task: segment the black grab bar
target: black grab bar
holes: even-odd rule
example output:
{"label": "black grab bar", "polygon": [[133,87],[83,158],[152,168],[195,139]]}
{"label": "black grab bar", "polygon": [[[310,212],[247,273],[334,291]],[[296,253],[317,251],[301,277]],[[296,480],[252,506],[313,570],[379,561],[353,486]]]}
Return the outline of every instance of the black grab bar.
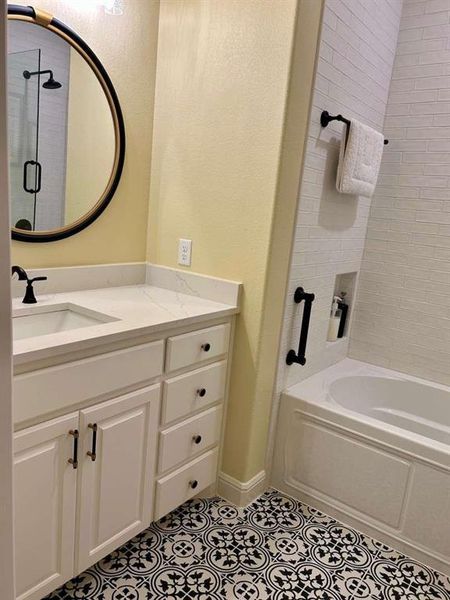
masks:
{"label": "black grab bar", "polygon": [[305,303],[303,314],[298,352],[296,353],[294,349],[290,349],[286,357],[286,362],[289,366],[295,363],[302,365],[302,366],[306,364],[306,357],[305,357],[307,342],[310,320],[312,305],[315,298],[315,294],[305,292],[302,287],[298,287],[295,291],[294,296],[294,302],[298,304],[304,301]]}

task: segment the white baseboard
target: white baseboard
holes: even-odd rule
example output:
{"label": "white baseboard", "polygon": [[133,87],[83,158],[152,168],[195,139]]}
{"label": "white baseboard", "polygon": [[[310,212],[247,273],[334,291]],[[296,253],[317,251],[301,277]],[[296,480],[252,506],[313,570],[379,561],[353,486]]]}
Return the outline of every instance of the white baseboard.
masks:
{"label": "white baseboard", "polygon": [[218,487],[218,494],[233,504],[240,507],[244,507],[251,503],[267,489],[268,485],[266,472],[263,470],[246,482],[241,482],[222,472],[219,474]]}

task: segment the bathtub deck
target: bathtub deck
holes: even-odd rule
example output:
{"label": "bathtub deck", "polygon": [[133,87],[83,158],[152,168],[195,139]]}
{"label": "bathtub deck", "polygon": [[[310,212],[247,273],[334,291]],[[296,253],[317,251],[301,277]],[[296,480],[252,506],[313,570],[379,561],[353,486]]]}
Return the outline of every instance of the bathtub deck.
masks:
{"label": "bathtub deck", "polygon": [[187,503],[50,596],[47,600],[112,600],[118,598],[125,600],[308,600],[312,599],[331,600],[396,600],[411,599],[450,600],[450,579],[348,527],[297,501],[271,490],[245,509],[238,509],[221,499],[193,500]]}

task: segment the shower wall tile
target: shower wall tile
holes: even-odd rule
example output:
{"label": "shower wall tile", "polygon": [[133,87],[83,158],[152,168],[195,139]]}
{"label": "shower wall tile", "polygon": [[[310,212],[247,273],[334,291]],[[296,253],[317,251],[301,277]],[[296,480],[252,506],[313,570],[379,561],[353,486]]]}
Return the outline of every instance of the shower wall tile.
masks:
{"label": "shower wall tile", "polygon": [[[62,88],[55,90],[46,90],[41,86],[39,92],[39,134],[38,155],[42,168],[42,188],[38,196],[36,208],[36,228],[40,230],[60,228],[64,223],[66,174],[67,112],[70,68],[70,46],[58,36],[50,34],[45,28],[35,26],[31,27],[20,22],[14,21],[8,24],[8,53],[19,53],[29,48],[39,48],[41,52],[41,70],[53,69],[55,79],[62,83]],[[22,131],[22,136],[35,136],[28,118],[26,111],[31,108],[35,111],[35,106],[31,107],[29,101],[36,102],[35,98],[28,99],[26,83],[21,72],[11,73],[11,66],[17,66],[16,61],[9,61],[9,80],[17,82],[22,87],[10,88],[10,112],[14,103],[19,99],[22,112],[19,121],[22,127],[30,131]],[[22,169],[11,169],[11,186],[15,189],[12,214],[15,220],[21,216],[30,217],[30,207],[33,197],[22,191]],[[24,146],[21,151],[21,165],[27,160],[36,158],[35,152],[31,152]],[[33,64],[26,69],[33,70],[37,67]]]}
{"label": "shower wall tile", "polygon": [[[399,44],[387,108],[385,124],[397,134],[386,149],[380,175],[380,184],[372,202],[367,236],[359,283],[359,293],[354,315],[349,353],[351,357],[388,367],[445,384],[450,384],[450,6],[448,0],[424,0],[418,3],[405,3],[400,27]],[[430,25],[427,14],[435,24]]]}
{"label": "shower wall tile", "polygon": [[[277,382],[276,399],[280,390],[344,358],[348,349],[348,338],[331,344],[326,341],[330,310],[336,275],[360,271],[370,209],[370,199],[339,194],[336,190],[335,180],[342,124],[332,123],[325,129],[320,128],[320,115],[323,110],[356,118],[382,131],[400,23],[402,0],[376,0],[378,10],[372,10],[374,2],[365,0],[325,0],[324,19],[310,120],[304,169],[300,187],[297,220],[286,303]],[[298,285],[315,294],[308,344],[306,366],[286,366],[284,361],[288,349],[298,347],[302,308],[293,303],[293,293]],[[382,244],[398,244],[404,232],[392,230]],[[402,153],[400,149],[389,156],[397,165],[401,161]],[[407,121],[396,137],[400,140],[406,139]],[[441,49],[439,41],[430,41],[430,49]],[[388,196],[392,182],[386,178],[384,182]],[[425,115],[423,126],[431,125],[433,119]],[[408,94],[401,100],[409,103]],[[429,100],[438,100],[433,93]],[[430,96],[429,90],[419,92]],[[413,170],[408,175],[414,176],[417,171]],[[392,126],[397,129],[397,124],[392,120]]]}

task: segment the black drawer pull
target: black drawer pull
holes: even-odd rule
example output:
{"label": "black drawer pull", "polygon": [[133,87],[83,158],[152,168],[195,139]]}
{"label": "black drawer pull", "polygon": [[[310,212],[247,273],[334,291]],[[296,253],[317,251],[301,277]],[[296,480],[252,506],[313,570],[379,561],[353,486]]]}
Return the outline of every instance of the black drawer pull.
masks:
{"label": "black drawer pull", "polygon": [[206,390],[205,388],[201,388],[197,390],[197,394],[198,396],[203,397],[205,396],[207,391]]}
{"label": "black drawer pull", "polygon": [[206,343],[201,345],[201,349],[205,352],[209,352],[210,348],[211,350],[211,345],[208,343]]}
{"label": "black drawer pull", "polygon": [[92,424],[93,423],[89,423],[88,428],[92,429],[93,434],[92,439],[92,447],[91,451],[88,451],[87,454],[91,459],[94,462],[96,459],[97,434],[98,427],[96,423]]}
{"label": "black drawer pull", "polygon": [[195,489],[198,487],[198,481],[196,480],[191,480],[189,483],[190,488]]}
{"label": "black drawer pull", "polygon": [[69,435],[73,436],[73,458],[68,458],[68,463],[72,465],[73,469],[77,469],[78,467],[78,445],[79,433],[77,429],[74,429],[69,431]]}
{"label": "black drawer pull", "polygon": [[289,365],[296,363],[303,366],[306,362],[306,355],[305,357],[306,350],[309,327],[311,314],[312,304],[315,298],[315,294],[305,292],[302,287],[298,287],[295,292],[294,297],[294,302],[298,304],[304,301],[305,305],[304,306],[298,352],[292,349],[288,353],[286,357],[286,363]]}
{"label": "black drawer pull", "polygon": [[192,439],[195,444],[200,444],[202,440],[202,436],[200,435],[194,435]]}

